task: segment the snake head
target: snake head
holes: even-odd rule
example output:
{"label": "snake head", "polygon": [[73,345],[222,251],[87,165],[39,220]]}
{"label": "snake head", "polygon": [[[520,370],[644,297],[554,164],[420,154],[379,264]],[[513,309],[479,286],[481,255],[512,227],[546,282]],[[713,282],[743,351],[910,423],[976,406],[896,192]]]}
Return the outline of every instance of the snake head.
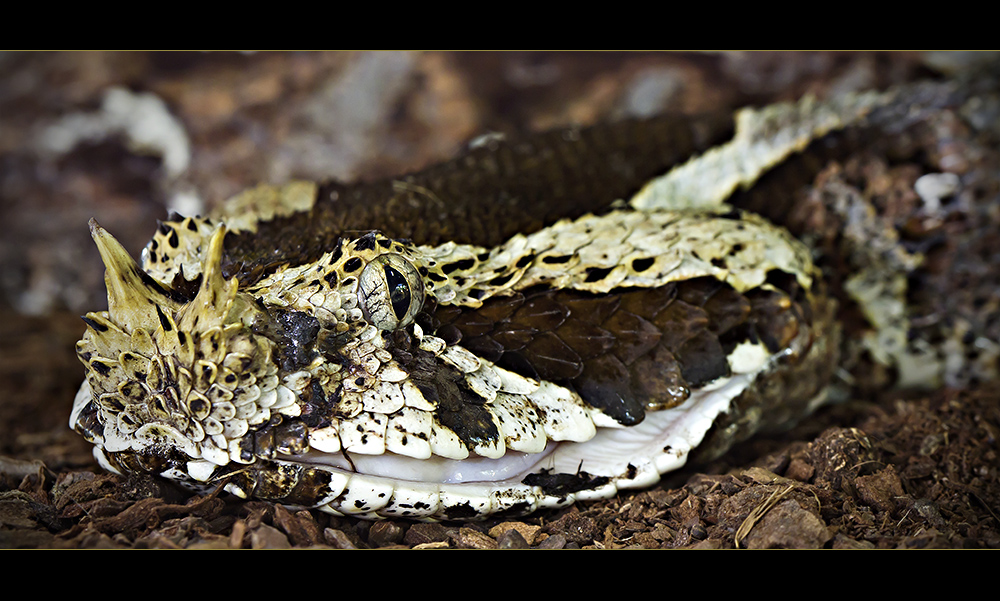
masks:
{"label": "snake head", "polygon": [[173,468],[191,474],[210,472],[217,466],[253,461],[243,435],[281,411],[292,415],[298,411],[293,393],[279,382],[273,341],[255,332],[263,314],[251,297],[239,291],[237,278],[225,279],[220,268],[226,229],[220,225],[208,239],[199,288],[190,300],[146,274],[113,236],[92,220],[90,228],[106,268],[105,280],[108,293],[108,310],[84,315],[87,330],[77,345],[77,355],[87,369],[86,380],[74,404],[71,426],[97,445],[99,459],[114,472],[124,470],[111,459],[116,454],[141,461],[156,471]]}

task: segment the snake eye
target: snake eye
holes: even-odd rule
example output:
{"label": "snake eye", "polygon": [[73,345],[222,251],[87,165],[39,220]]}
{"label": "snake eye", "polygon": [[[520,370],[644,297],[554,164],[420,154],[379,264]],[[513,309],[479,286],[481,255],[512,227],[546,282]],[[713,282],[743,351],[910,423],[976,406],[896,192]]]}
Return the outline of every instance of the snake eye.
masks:
{"label": "snake eye", "polygon": [[414,266],[408,261],[398,254],[383,254],[372,260],[364,269],[359,278],[358,298],[365,318],[373,325],[383,330],[394,330],[410,324],[422,306],[424,299],[424,288],[422,280]]}

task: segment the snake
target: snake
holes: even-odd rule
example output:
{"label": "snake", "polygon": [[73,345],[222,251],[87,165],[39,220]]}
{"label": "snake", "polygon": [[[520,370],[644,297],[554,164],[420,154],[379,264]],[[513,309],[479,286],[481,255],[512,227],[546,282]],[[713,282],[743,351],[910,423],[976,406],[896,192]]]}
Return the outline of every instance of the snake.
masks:
{"label": "snake", "polygon": [[94,219],[89,227],[106,269],[108,309],[85,314],[86,330],[76,349],[87,375],[73,403],[70,426],[94,445],[95,459],[110,472],[154,474],[190,487],[368,519],[461,520],[524,514],[647,487],[688,462],[717,456],[753,434],[787,427],[824,404],[837,367],[842,330],[836,316],[838,305],[808,244],[774,221],[780,203],[765,217],[732,201],[757,188],[762,176],[848,131],[877,131],[913,112],[913,91],[890,89],[743,109],[734,116],[658,117],[552,131],[517,140],[485,135],[453,160],[411,174],[372,182],[297,182],[259,186],[238,195],[207,216],[171,216],[161,223],[138,262]]}

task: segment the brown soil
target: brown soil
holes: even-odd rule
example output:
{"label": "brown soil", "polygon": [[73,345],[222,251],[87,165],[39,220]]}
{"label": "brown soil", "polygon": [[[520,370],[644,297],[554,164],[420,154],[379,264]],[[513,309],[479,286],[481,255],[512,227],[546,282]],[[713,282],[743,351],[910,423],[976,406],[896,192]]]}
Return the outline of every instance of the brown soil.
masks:
{"label": "brown soil", "polygon": [[[990,548],[1000,546],[1000,481],[997,449],[1000,432],[1000,389],[982,369],[959,387],[907,394],[881,391],[882,373],[781,436],[753,439],[716,462],[670,474],[655,488],[522,518],[466,524],[362,521],[217,495],[195,496],[161,480],[104,474],[91,458],[89,445],[67,427],[70,405],[84,373],[72,350],[84,327],[77,315],[103,305],[102,269],[87,235],[86,220],[94,215],[137,255],[176,192],[193,189],[213,203],[258,182],[300,177],[369,177],[397,173],[448,157],[467,140],[487,130],[521,132],[648,111],[698,112],[796,98],[804,93],[884,86],[925,76],[959,76],[969,62],[950,67],[938,55],[899,54],[421,54],[11,54],[0,56],[0,211],[5,230],[0,247],[0,447],[0,548],[272,548],[299,547],[368,548]],[[962,316],[967,304],[985,318],[969,320],[969,330],[996,344],[996,259],[990,243],[998,217],[994,167],[956,125],[938,121],[934,162],[965,160],[964,174],[988,165],[993,174],[975,193],[986,200],[986,226],[971,237],[968,219],[910,225],[913,240],[935,235],[976,245],[977,269],[947,256],[933,256],[940,271],[968,274],[953,290],[937,286],[922,301]],[[95,114],[109,85],[155,93],[182,122],[191,140],[192,165],[180,176],[167,175],[161,155],[137,149],[118,135],[85,141],[62,153],[40,147],[38,134],[70,114]],[[827,168],[816,187],[831,179],[883,199],[884,211],[903,210],[909,200],[895,185],[914,179],[907,166],[882,166],[863,157]]]}

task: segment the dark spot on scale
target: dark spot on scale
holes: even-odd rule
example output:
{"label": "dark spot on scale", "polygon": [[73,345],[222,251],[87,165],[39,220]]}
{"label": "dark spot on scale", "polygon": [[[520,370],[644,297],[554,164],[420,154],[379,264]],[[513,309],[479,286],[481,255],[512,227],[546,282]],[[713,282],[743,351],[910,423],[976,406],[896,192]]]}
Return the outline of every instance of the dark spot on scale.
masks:
{"label": "dark spot on scale", "polygon": [[446,277],[439,274],[432,272],[430,272],[425,275],[429,279],[435,282],[441,282],[448,281]]}
{"label": "dark spot on scale", "polygon": [[110,365],[99,360],[95,360],[90,363],[91,367],[96,371],[103,377],[107,377],[110,373],[111,367]]}
{"label": "dark spot on scale", "polygon": [[168,244],[175,249],[179,247],[179,238],[175,229],[171,229],[170,235],[168,237]]}
{"label": "dark spot on scale", "polygon": [[357,379],[356,377],[355,384],[360,387],[364,385],[364,378],[362,377],[358,377]]}
{"label": "dark spot on scale", "polygon": [[365,508],[365,502],[359,499],[360,500],[355,500],[354,504],[357,509],[361,509]]}
{"label": "dark spot on scale", "polygon": [[711,264],[716,267],[721,269],[725,267],[725,260],[719,257],[717,257],[710,260]]}
{"label": "dark spot on scale", "polygon": [[357,257],[353,257],[347,261],[344,265],[345,271],[349,273],[354,272],[358,270],[362,267],[362,263],[361,259]]}
{"label": "dark spot on scale", "polygon": [[108,327],[91,319],[86,316],[82,316],[83,321],[90,327],[98,332],[104,332],[108,331]]}
{"label": "dark spot on scale", "polygon": [[388,239],[382,238],[383,239],[378,239],[377,242],[382,248],[388,249],[392,246],[392,241]]}
{"label": "dark spot on scale", "polygon": [[186,333],[182,331],[178,331],[178,338],[179,342],[183,345],[186,344],[187,337]]}
{"label": "dark spot on scale", "polygon": [[733,254],[738,253],[743,250],[744,247],[742,243],[735,243],[732,248],[732,252]]}
{"label": "dark spot on scale", "polygon": [[555,473],[544,469],[537,473],[530,474],[523,479],[523,483],[532,486],[539,486],[546,494],[554,496],[562,496],[585,490],[592,490],[606,484],[611,479],[601,476],[593,476],[584,471],[579,471],[575,474],[563,473]]}
{"label": "dark spot on scale", "polygon": [[489,252],[484,252],[477,255],[477,259],[482,262],[484,262],[488,260],[490,256]]}
{"label": "dark spot on scale", "polygon": [[601,281],[607,277],[614,268],[612,267],[605,268],[589,267],[586,270],[585,282],[589,283]]}
{"label": "dark spot on scale", "polygon": [[193,232],[197,232],[197,227],[193,219],[190,219],[186,220],[186,225],[187,229]]}
{"label": "dark spot on scale", "polygon": [[509,273],[504,275],[500,275],[490,280],[489,284],[492,286],[502,286],[509,282],[513,278],[514,274],[513,273]]}
{"label": "dark spot on scale", "polygon": [[161,325],[165,331],[171,331],[172,327],[167,317],[163,312],[159,305],[155,306],[159,320]]}
{"label": "dark spot on scale", "polygon": [[467,270],[472,268],[475,264],[475,260],[471,258],[456,261],[442,265],[441,270],[446,274],[450,274],[457,270]]}
{"label": "dark spot on scale", "polygon": [[486,293],[486,290],[475,289],[471,289],[467,292],[468,296],[477,300],[481,300]]}
{"label": "dark spot on scale", "polygon": [[522,257],[515,263],[515,267],[519,269],[527,268],[533,261],[536,255],[532,254],[526,255]]}
{"label": "dark spot on scale", "polygon": [[421,265],[418,269],[418,272],[420,275],[425,277],[428,276],[428,269],[424,266]]}
{"label": "dark spot on scale", "polygon": [[335,286],[337,279],[337,273],[332,271],[325,276],[324,275],[324,279],[331,288]]}
{"label": "dark spot on scale", "polygon": [[358,250],[374,250],[376,243],[376,238],[374,232],[372,232],[363,236],[356,241],[355,248]]}
{"label": "dark spot on scale", "polygon": [[573,255],[559,255],[557,256],[546,256],[542,258],[542,262],[546,264],[562,264],[566,263],[571,259]]}
{"label": "dark spot on scale", "polygon": [[637,272],[642,272],[646,270],[653,265],[655,261],[655,257],[648,257],[644,258],[637,258],[632,261],[632,268]]}
{"label": "dark spot on scale", "polygon": [[332,252],[330,257],[329,264],[332,265],[338,261],[342,255],[343,251],[341,244],[337,244]]}

